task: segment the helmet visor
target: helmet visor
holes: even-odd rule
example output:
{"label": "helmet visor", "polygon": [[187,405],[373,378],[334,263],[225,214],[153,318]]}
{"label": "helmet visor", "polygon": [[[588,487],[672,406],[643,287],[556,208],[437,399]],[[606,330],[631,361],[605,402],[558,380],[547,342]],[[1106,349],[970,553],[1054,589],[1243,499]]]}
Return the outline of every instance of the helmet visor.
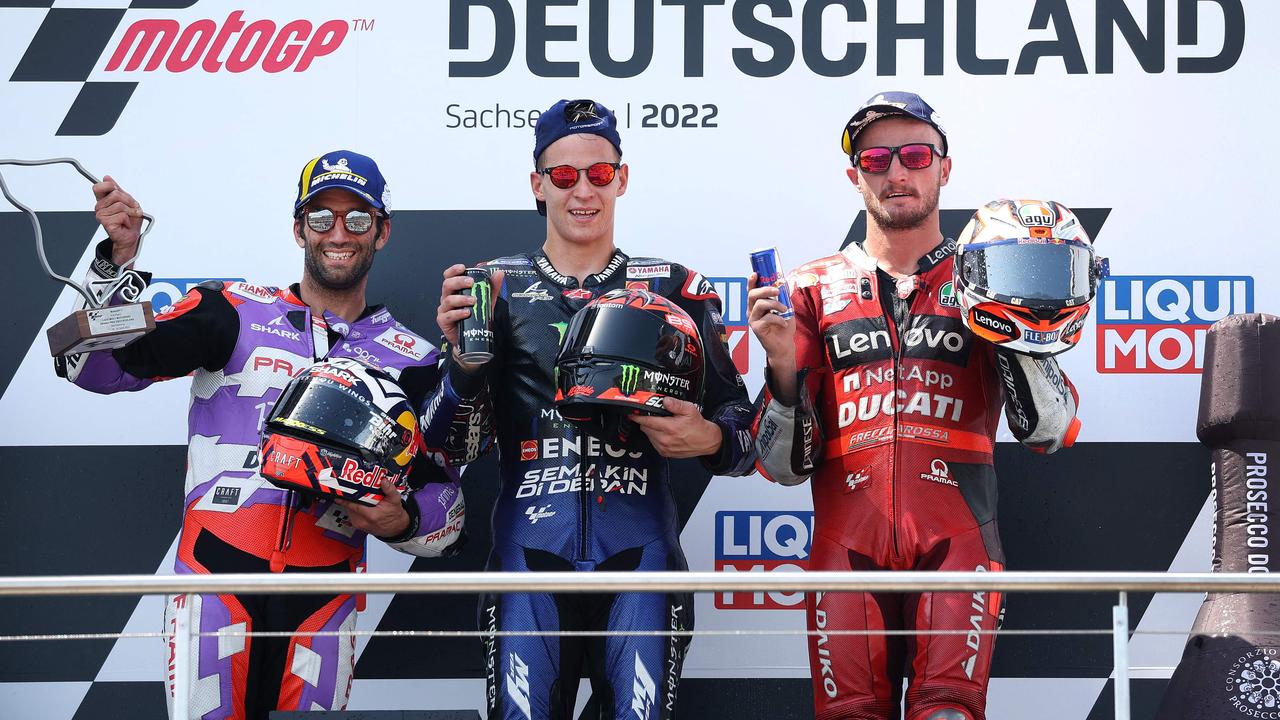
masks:
{"label": "helmet visor", "polygon": [[[656,368],[675,373],[687,372],[702,363],[697,338],[650,312],[637,312],[605,305],[586,309],[574,317],[575,324],[581,322],[581,328],[567,334],[567,343],[561,352],[561,357],[573,355],[580,357],[609,357],[651,364]],[[689,323],[687,316],[668,313],[676,318],[673,322]]]}
{"label": "helmet visor", "polygon": [[1092,245],[1076,240],[1043,240],[1030,238],[1000,240],[968,245],[963,248],[960,269],[962,281],[980,295],[1006,302],[1012,301],[1018,304],[1059,306],[1080,304],[1092,300],[1096,279],[1093,272],[1094,256]]}
{"label": "helmet visor", "polygon": [[311,378],[309,382],[296,383],[287,390],[276,403],[267,421],[267,425],[321,437],[330,442],[336,443],[383,458],[396,456],[405,449],[410,438],[408,433],[370,403],[339,383],[321,378]]}

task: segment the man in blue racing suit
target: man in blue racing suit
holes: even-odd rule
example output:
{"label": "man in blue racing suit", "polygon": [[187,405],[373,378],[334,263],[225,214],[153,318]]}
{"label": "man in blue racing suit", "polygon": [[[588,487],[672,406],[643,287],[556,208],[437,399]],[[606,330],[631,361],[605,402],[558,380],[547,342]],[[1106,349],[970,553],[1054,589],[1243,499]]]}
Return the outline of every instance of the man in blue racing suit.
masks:
{"label": "man in blue racing suit", "polygon": [[[451,351],[448,368],[423,421],[429,447],[443,447],[454,463],[472,462],[496,441],[502,484],[493,515],[493,548],[487,568],[506,571],[655,571],[688,569],[679,544],[676,509],[669,484],[668,458],[698,458],[715,475],[743,475],[752,472],[751,403],[725,346],[719,300],[708,281],[696,272],[665,260],[629,257],[614,246],[614,204],[627,187],[628,167],[623,164],[615,116],[598,102],[560,100],[539,118],[530,183],[540,211],[548,218],[545,244],[536,251],[489,261],[497,290],[493,311],[494,359],[482,366],[467,365]],[[698,325],[707,358],[702,406],[665,397],[669,417],[635,416],[651,451],[613,445],[563,420],[555,409],[554,363],[569,319],[593,298],[622,287],[642,288],[667,297],[686,310]],[[487,637],[487,701],[490,720],[572,718],[580,672],[590,676],[603,717],[672,718],[687,637],[640,636],[585,639],[553,636]],[[678,594],[628,593],[604,595],[509,594],[483,598],[479,626],[488,631],[614,630],[618,631],[691,630],[692,597]],[[473,285],[460,264],[446,270],[437,320],[451,347],[458,342],[456,324],[470,313],[475,298],[456,294]]]}

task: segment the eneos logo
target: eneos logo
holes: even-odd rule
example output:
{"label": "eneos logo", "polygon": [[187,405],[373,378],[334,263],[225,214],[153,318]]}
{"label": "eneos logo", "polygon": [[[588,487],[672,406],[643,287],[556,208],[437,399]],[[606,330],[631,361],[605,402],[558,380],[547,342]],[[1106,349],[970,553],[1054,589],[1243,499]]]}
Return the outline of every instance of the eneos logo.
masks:
{"label": "eneos logo", "polygon": [[[715,515],[715,570],[745,572],[798,572],[806,569],[812,531],[813,515],[812,511],[720,511]],[[803,609],[804,603],[803,592],[767,592],[742,593],[722,592],[715,595],[715,607],[721,609],[748,610],[770,610]]]}
{"label": "eneos logo", "polygon": [[1254,279],[1248,276],[1114,276],[1101,280],[1097,295],[1097,370],[1101,373],[1195,373],[1202,370],[1205,338],[1209,325],[1231,314],[1253,312]]}

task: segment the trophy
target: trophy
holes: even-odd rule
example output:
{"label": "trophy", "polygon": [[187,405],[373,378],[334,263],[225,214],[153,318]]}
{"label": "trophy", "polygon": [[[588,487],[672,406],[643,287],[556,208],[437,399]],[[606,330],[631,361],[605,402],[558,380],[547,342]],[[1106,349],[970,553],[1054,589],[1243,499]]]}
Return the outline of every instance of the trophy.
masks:
{"label": "trophy", "polygon": [[[154,226],[154,217],[143,213],[144,224],[134,256],[122,264],[115,277],[89,278],[83,285],[57,273],[50,267],[45,252],[41,224],[36,213],[13,196],[0,174],[0,191],[9,202],[29,217],[34,231],[37,255],[45,273],[52,279],[74,288],[84,298],[84,306],[48,329],[47,334],[51,355],[56,357],[123,346],[153,329],[155,325],[151,302],[137,302],[146,285],[146,280],[132,268],[146,236]],[[0,159],[0,165],[36,166],[58,164],[70,164],[84,177],[95,184],[101,181],[91,174],[74,158],[54,158],[43,160]],[[110,304],[117,294],[125,303]]]}

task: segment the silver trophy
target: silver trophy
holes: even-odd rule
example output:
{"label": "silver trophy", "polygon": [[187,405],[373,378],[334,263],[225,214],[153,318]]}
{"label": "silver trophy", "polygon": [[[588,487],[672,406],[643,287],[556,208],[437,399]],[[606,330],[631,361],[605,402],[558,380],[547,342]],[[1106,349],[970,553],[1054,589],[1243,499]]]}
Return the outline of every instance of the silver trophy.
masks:
{"label": "silver trophy", "polygon": [[[134,257],[123,263],[115,277],[95,279],[91,276],[83,285],[55,272],[47,261],[40,222],[36,213],[13,196],[0,174],[0,191],[9,202],[28,216],[34,231],[37,255],[45,273],[52,279],[74,288],[83,298],[85,305],[48,329],[47,333],[51,354],[56,357],[91,351],[121,347],[155,328],[154,317],[150,301],[137,302],[146,286],[146,280],[132,268],[141,250],[143,240],[153,227],[154,219],[150,214],[143,213],[144,224]],[[58,164],[70,164],[85,178],[95,184],[101,181],[91,174],[75,158],[54,158],[42,160],[0,159],[0,165],[36,166]],[[123,303],[112,301],[117,295]]]}

